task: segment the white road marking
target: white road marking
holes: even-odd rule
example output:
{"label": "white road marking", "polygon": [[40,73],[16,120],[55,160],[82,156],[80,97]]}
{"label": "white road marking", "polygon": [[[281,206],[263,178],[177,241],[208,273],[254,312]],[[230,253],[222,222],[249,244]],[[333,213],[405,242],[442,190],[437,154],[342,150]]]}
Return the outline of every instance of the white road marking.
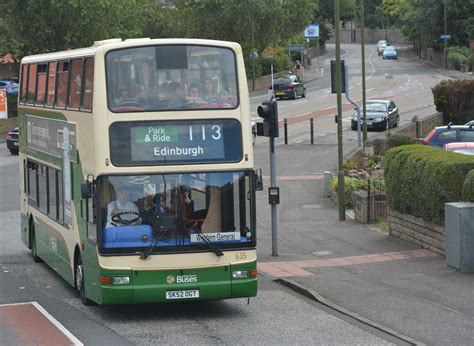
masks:
{"label": "white road marking", "polygon": [[29,302],[39,311],[53,324],[67,337],[70,339],[73,344],[79,346],[83,346],[83,343],[81,342],[67,329],[58,321],[43,308],[39,303],[35,302]]}

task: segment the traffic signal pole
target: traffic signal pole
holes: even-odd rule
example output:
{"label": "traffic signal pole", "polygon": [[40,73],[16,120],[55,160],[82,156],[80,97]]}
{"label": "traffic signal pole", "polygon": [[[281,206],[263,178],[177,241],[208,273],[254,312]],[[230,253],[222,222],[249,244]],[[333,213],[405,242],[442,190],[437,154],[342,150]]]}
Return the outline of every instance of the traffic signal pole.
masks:
{"label": "traffic signal pole", "polygon": [[276,163],[274,139],[275,137],[279,137],[277,100],[271,99],[272,100],[263,102],[262,105],[257,108],[257,113],[264,121],[263,126],[257,126],[257,135],[269,137],[270,161],[270,185],[268,192],[269,203],[271,206],[271,216],[272,238],[272,256],[278,256],[277,215],[277,206],[280,202],[279,189],[276,184]]}
{"label": "traffic signal pole", "polygon": [[[278,235],[277,224],[277,204],[271,202],[271,216],[272,238],[272,256],[279,256],[278,249],[278,238],[277,233]],[[276,187],[276,165],[274,141],[274,136],[270,136],[269,140],[270,152],[270,166],[271,184],[270,188]]]}

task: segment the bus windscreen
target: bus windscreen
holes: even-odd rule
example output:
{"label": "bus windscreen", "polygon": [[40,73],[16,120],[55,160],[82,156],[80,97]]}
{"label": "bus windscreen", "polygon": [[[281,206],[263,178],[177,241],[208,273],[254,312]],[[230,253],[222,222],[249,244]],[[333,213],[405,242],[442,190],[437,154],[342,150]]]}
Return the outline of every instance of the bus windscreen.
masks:
{"label": "bus windscreen", "polygon": [[208,46],[186,45],[156,45],[158,46],[135,47],[110,51],[106,56],[107,89],[108,107],[114,113],[125,112],[156,111],[211,109],[232,109],[238,107],[238,94],[235,52],[227,48]]}

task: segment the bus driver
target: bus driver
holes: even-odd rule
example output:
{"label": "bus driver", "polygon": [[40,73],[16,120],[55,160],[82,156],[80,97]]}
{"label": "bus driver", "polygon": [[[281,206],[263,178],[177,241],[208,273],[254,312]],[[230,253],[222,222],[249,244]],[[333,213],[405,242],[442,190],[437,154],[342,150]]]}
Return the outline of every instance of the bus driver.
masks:
{"label": "bus driver", "polygon": [[109,203],[107,209],[107,219],[106,228],[110,227],[128,225],[134,225],[141,224],[141,219],[137,207],[134,203],[129,200],[127,191],[122,187],[116,187],[116,200]]}

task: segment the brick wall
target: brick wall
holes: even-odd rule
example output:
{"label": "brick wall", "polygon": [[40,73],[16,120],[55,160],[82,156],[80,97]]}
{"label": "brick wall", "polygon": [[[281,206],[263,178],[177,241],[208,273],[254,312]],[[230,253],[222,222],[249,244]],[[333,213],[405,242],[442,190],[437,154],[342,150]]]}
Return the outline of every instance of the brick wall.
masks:
{"label": "brick wall", "polygon": [[403,214],[393,210],[389,210],[389,220],[388,224],[389,228],[389,234],[394,237],[398,238],[414,245],[431,251],[437,254],[444,256],[445,252],[445,244],[444,227],[430,223],[419,218],[407,214]]}

